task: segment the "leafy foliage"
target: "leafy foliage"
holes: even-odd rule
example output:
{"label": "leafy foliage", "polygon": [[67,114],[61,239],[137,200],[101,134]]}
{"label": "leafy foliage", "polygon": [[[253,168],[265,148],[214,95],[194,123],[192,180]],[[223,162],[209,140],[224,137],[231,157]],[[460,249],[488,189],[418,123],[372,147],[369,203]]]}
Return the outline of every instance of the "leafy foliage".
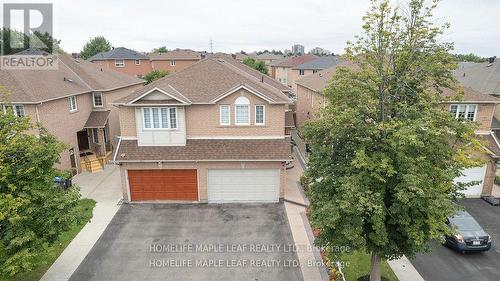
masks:
{"label": "leafy foliage", "polygon": [[[1,37],[0,44],[2,44],[1,49],[3,51],[2,55],[9,55],[14,54],[26,49],[30,48],[30,39],[32,44],[35,44],[34,48],[45,51],[49,53],[56,53],[61,51],[60,47],[59,49],[60,40],[55,39],[47,33],[43,33],[36,31],[30,36],[25,35],[24,33],[19,31],[7,28],[2,28],[0,31]],[[23,40],[23,46],[18,47],[16,46],[10,46],[16,44],[11,44],[14,40],[18,41],[19,40]],[[47,47],[37,46],[36,42],[40,42]]]}
{"label": "leafy foliage", "polygon": [[487,61],[487,59],[479,56],[472,53],[468,53],[470,54],[455,54],[454,56],[458,61],[463,62],[472,62],[479,63]]}
{"label": "leafy foliage", "polygon": [[59,142],[42,127],[33,127],[27,117],[20,118],[9,112],[0,114],[0,273],[6,275],[13,275],[19,272],[32,270],[36,258],[43,254],[47,246],[52,244],[62,232],[67,231],[77,215],[74,208],[80,196],[75,188],[63,192],[54,182],[54,177],[62,174],[53,168],[65,146]]}
{"label": "leafy foliage", "polygon": [[250,67],[255,69],[264,74],[268,75],[268,69],[264,62],[262,61],[257,61],[253,58],[252,57],[248,57],[243,60],[243,62],[244,64]]}
{"label": "leafy foliage", "polygon": [[163,47],[156,48],[152,51],[154,52],[159,53],[167,53],[169,50],[165,47],[167,46],[161,46]]}
{"label": "leafy foliage", "polygon": [[[387,0],[373,1],[371,9],[364,18],[364,34],[348,45],[345,58],[352,63],[338,68],[325,92],[328,103],[317,119],[307,122],[302,132],[311,145],[311,154],[307,173],[310,183],[308,192],[312,210],[312,224],[321,231],[316,241],[321,246],[328,247],[339,245],[372,253],[372,280],[380,280],[380,258],[391,259],[404,255],[412,257],[417,253],[428,250],[427,242],[449,231],[444,220],[461,208],[453,202],[462,195],[458,192],[468,184],[454,184],[453,180],[466,168],[478,165],[480,161],[470,157],[481,145],[474,137],[473,124],[456,119],[440,105],[440,92],[447,87],[459,92],[452,73],[456,66],[453,56],[449,54],[453,44],[440,42],[439,37],[448,26],[435,26],[431,18],[437,1],[428,7],[425,0],[410,0],[407,6],[393,9]],[[342,253],[332,252],[332,258],[338,258]]]}
{"label": "leafy foliage", "polygon": [[105,37],[101,36],[97,36],[97,37],[92,38],[84,45],[83,49],[80,54],[81,58],[86,59],[88,59],[93,56],[101,52],[103,52],[111,50],[112,46],[111,44]]}
{"label": "leafy foliage", "polygon": [[144,78],[147,82],[145,83],[148,84],[165,76],[169,74],[169,72],[164,70],[154,70],[144,75],[143,80]]}

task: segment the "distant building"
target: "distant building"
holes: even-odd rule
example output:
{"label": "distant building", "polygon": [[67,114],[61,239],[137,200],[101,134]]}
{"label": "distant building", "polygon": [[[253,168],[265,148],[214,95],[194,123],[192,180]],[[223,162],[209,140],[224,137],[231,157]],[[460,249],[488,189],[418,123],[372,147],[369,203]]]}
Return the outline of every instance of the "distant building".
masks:
{"label": "distant building", "polygon": [[283,52],[284,56],[288,56],[292,54],[292,51],[289,49],[285,49]]}
{"label": "distant building", "polygon": [[314,48],[308,53],[311,54],[319,56],[324,56],[329,55],[332,53],[329,51],[319,47],[316,47]]}
{"label": "distant building", "polygon": [[292,50],[291,50],[294,55],[303,55],[305,53],[305,49],[303,45],[297,44],[296,44],[292,46]]}

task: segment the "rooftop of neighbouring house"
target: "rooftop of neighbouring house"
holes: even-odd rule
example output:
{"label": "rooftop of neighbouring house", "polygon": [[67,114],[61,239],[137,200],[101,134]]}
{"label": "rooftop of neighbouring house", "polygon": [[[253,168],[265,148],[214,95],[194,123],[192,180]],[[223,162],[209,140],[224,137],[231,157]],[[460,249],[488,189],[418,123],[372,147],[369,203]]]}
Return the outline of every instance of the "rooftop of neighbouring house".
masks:
{"label": "rooftop of neighbouring house", "polygon": [[478,63],[460,63],[458,69],[454,73],[456,78],[465,86],[467,86],[485,94],[500,94],[500,61],[495,57],[491,57],[488,62]]}
{"label": "rooftop of neighbouring house", "polygon": [[148,54],[148,57],[152,60],[198,60],[202,59],[200,53],[194,51],[189,49],[174,49],[176,50],[171,50],[167,52],[153,52]]}
{"label": "rooftop of neighbouring house", "polygon": [[118,47],[112,49],[108,51],[99,53],[89,58],[89,61],[110,60],[117,60],[115,59],[122,60],[128,59],[133,60],[148,60],[149,58],[145,55],[139,52],[123,47]]}
{"label": "rooftop of neighbouring house", "polygon": [[304,70],[322,70],[333,66],[341,62],[341,60],[339,56],[323,56],[318,58],[293,67],[293,69]]}
{"label": "rooftop of neighbouring house", "polygon": [[271,66],[280,67],[294,67],[301,64],[317,59],[319,57],[312,55],[308,54],[300,56],[296,56],[277,61],[273,63],[271,63]]}

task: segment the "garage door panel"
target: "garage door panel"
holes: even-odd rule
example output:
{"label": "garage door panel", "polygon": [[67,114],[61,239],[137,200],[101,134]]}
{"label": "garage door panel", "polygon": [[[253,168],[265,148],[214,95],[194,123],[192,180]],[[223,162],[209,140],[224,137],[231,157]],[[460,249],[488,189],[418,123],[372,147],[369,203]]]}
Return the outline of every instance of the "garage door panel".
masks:
{"label": "garage door panel", "polygon": [[219,203],[228,202],[275,202],[279,201],[279,169],[228,169],[224,170],[212,169],[208,171],[208,198],[209,202]]}
{"label": "garage door panel", "polygon": [[485,178],[487,169],[487,165],[483,165],[485,166],[469,168],[462,171],[463,175],[459,177],[454,180],[456,182],[461,182],[466,183],[476,181],[480,181],[480,183],[473,186],[467,187],[465,190],[461,191],[466,197],[479,197],[482,193]]}
{"label": "garage door panel", "polygon": [[163,169],[159,169],[157,170],[128,170],[129,186],[132,201],[172,200],[198,201],[197,170]]}

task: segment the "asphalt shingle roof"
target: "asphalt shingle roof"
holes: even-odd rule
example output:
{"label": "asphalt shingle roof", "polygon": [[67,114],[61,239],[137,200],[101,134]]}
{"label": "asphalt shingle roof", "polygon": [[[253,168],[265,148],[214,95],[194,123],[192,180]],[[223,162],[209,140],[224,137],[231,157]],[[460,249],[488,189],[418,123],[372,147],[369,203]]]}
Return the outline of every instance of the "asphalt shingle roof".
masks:
{"label": "asphalt shingle roof", "polygon": [[293,69],[312,70],[322,70],[328,68],[341,62],[340,58],[337,56],[323,56],[325,57],[320,57],[316,59],[293,67]]}
{"label": "asphalt shingle roof", "polygon": [[90,58],[89,57],[89,61],[108,60],[113,60],[117,59],[119,60],[123,59],[138,60],[149,60],[149,58],[145,55],[136,51],[122,47],[118,47],[108,51],[99,53]]}
{"label": "asphalt shingle roof", "polygon": [[277,61],[270,64],[271,66],[282,67],[293,67],[318,58],[317,56],[306,54],[307,55],[298,56],[289,58],[282,60]]}
{"label": "asphalt shingle roof", "polygon": [[158,53],[154,52],[148,54],[148,57],[152,60],[199,60],[201,59],[201,55],[199,53],[192,50],[184,49],[175,49],[177,50],[173,50],[166,52],[162,53]]}
{"label": "asphalt shingle roof", "polygon": [[461,65],[454,73],[456,78],[465,86],[467,86],[485,94],[500,94],[500,63],[497,58],[493,63],[486,62],[469,65]]}

